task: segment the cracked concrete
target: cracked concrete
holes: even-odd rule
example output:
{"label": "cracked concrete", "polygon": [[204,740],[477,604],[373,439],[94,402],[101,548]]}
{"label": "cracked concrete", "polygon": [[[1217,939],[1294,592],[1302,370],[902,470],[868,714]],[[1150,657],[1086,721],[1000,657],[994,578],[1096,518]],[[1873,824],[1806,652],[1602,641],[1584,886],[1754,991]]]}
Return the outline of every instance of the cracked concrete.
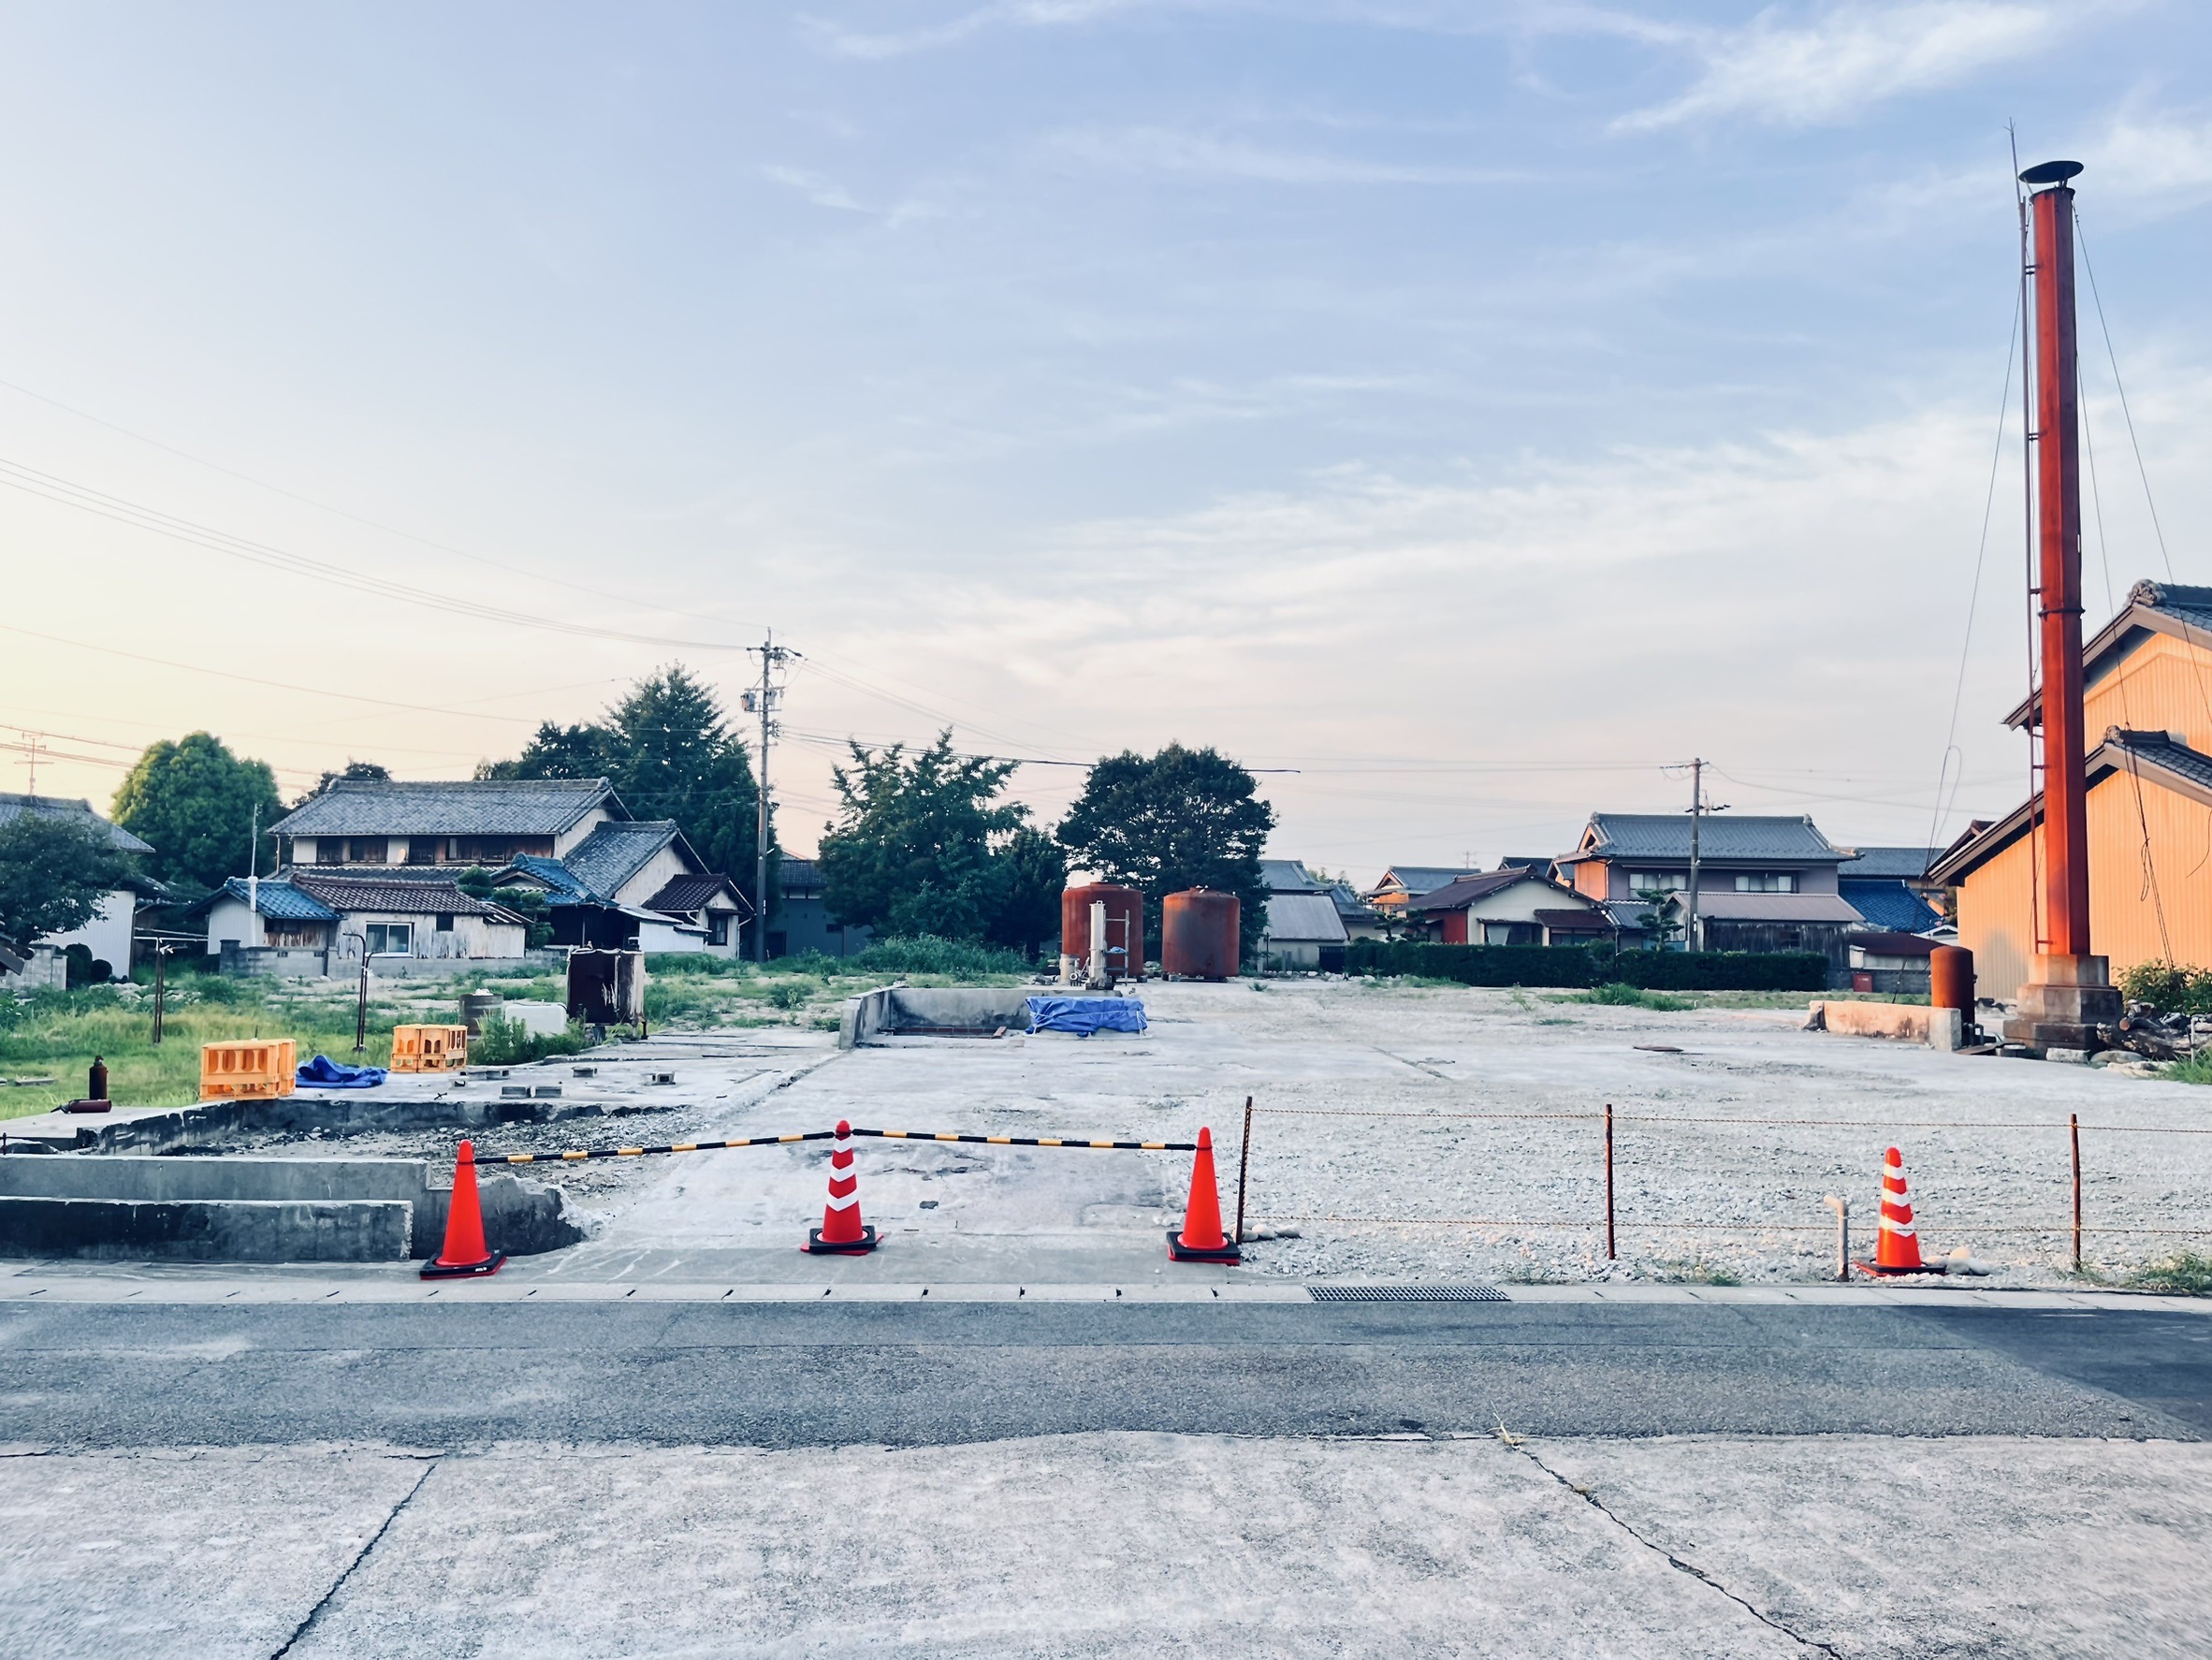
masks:
{"label": "cracked concrete", "polygon": [[2212,1532],[2212,1446],[2083,1440],[1710,1437],[1525,1442],[1409,1434],[1368,1439],[1094,1433],[948,1447],[769,1449],[514,1444],[448,1452],[431,1480],[417,1450],[370,1446],[0,1458],[0,1646],[12,1653],[210,1657],[690,1654],[1241,1655],[1803,1656],[2193,1654],[2212,1619],[2212,1593],[2200,1570]]}

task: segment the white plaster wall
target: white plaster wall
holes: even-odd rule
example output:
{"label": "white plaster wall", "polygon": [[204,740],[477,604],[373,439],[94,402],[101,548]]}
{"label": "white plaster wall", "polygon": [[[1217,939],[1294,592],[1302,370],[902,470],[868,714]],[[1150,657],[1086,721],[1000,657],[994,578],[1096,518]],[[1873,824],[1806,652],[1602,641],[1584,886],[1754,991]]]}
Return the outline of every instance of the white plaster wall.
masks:
{"label": "white plaster wall", "polygon": [[1469,908],[1470,939],[1477,938],[1477,924],[1484,922],[1507,922],[1535,923],[1536,910],[1594,910],[1584,897],[1535,880],[1521,881],[1477,901]]}
{"label": "white plaster wall", "polygon": [[245,901],[226,896],[211,906],[208,918],[207,953],[211,955],[220,954],[222,940],[232,939],[246,947],[257,947],[265,943],[261,919],[248,909]]}
{"label": "white plaster wall", "polygon": [[694,867],[677,853],[673,844],[662,849],[634,876],[612,896],[620,904],[642,907],[669,881],[680,876],[695,873]]}
{"label": "white plaster wall", "polygon": [[593,808],[570,828],[555,837],[553,857],[562,858],[589,837],[599,824],[611,822],[613,815],[602,805]]}
{"label": "white plaster wall", "polygon": [[82,926],[69,932],[40,937],[37,944],[65,952],[70,944],[84,944],[95,958],[107,960],[118,976],[127,976],[131,963],[132,937],[137,899],[129,890],[115,890],[106,895],[96,914]]}
{"label": "white plaster wall", "polygon": [[643,953],[698,952],[706,950],[704,930],[669,924],[658,924],[640,921],[638,926],[638,949]]}

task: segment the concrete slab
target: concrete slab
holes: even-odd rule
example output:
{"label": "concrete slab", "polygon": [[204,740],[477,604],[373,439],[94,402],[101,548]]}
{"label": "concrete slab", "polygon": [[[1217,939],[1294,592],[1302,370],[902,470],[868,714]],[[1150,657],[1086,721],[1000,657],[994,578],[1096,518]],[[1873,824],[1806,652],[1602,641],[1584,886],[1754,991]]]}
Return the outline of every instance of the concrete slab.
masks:
{"label": "concrete slab", "polygon": [[518,1656],[851,1653],[1036,1655],[1792,1655],[2194,1653],[2212,1617],[2212,1589],[2196,1570],[2212,1540],[2212,1448],[2161,1443],[1724,1437],[1564,1442],[1403,1436],[1320,1439],[1104,1433],[950,1447],[754,1449],[521,1444],[423,1461],[388,1448],[342,1447],[0,1457],[0,1648],[58,1657],[131,1652],[138,1660],[267,1655]]}

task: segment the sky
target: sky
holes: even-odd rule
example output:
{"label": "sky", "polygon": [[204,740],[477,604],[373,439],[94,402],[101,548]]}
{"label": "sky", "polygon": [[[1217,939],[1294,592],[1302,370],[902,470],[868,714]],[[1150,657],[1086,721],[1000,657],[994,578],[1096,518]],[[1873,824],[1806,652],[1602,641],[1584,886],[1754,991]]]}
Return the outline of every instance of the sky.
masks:
{"label": "sky", "polygon": [[1101,753],[1210,744],[1253,766],[1281,819],[1270,852],[1346,873],[1565,851],[1591,811],[1681,810],[1695,756],[1731,811],[1808,813],[1839,844],[1941,841],[2022,795],[2025,753],[2000,721],[2027,680],[2015,308],[2018,251],[2012,163],[2072,156],[2103,321],[2084,293],[2083,372],[2098,488],[2085,555],[2092,628],[2139,577],[2212,582],[2211,13],[2186,4],[1513,5],[1429,0],[940,0],[851,5],[121,5],[0,3],[0,788],[86,796],[101,808],[143,745],[201,728],[273,764],[287,798],[353,757],[432,779],[517,750],[540,720],[589,720],[642,674],[681,661],[735,702],[767,632],[794,649],[772,766],[783,845],[808,852],[835,802],[828,771],[847,740],[924,742],[949,724],[962,751],[1026,758],[1012,789],[1050,823]]}

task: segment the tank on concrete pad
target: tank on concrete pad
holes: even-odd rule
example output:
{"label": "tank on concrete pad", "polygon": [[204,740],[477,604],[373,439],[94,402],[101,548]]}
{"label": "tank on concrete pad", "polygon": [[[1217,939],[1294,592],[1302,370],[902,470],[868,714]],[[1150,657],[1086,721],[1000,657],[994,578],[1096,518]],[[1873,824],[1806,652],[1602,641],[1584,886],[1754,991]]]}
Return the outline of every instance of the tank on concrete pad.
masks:
{"label": "tank on concrete pad", "polygon": [[1215,889],[1198,888],[1167,896],[1163,902],[1161,969],[1166,976],[1217,981],[1236,977],[1240,968],[1241,904],[1235,895]]}
{"label": "tank on concrete pad", "polygon": [[1093,903],[1102,903],[1105,908],[1104,944],[1108,977],[1114,981],[1142,979],[1144,961],[1142,923],[1144,899],[1138,890],[1112,883],[1091,883],[1065,888],[1062,900],[1061,980],[1067,983],[1082,983],[1088,975],[1091,949],[1090,927]]}

